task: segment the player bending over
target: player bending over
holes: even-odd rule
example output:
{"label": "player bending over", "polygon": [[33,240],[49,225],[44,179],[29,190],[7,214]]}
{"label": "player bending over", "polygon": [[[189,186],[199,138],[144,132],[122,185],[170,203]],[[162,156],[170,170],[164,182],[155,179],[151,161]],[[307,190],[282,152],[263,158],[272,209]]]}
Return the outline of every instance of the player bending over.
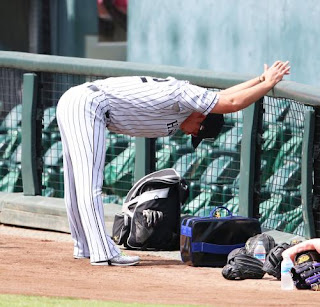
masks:
{"label": "player bending over", "polygon": [[64,195],[69,223],[74,244],[74,258],[90,258],[91,265],[133,265],[139,262],[141,258],[123,255],[107,233],[104,218],[104,211],[101,194],[102,190],[106,148],[105,143],[105,129],[121,134],[140,137],[155,138],[174,134],[179,128],[187,134],[197,135],[202,121],[210,113],[217,113],[221,114],[235,112],[247,107],[268,93],[291,70],[287,62],[277,61],[269,68],[265,65],[264,73],[259,77],[253,79],[217,93],[191,84],[187,81],[181,81],[171,77],[164,79],[141,76],[109,78],[86,83],[71,88],[63,94],[58,103],[57,110],[57,118],[63,146],[64,176]]}

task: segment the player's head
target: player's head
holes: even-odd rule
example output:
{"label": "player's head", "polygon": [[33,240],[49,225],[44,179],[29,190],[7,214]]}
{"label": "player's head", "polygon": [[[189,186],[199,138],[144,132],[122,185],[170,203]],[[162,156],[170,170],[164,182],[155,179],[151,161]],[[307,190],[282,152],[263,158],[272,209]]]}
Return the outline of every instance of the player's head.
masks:
{"label": "player's head", "polygon": [[197,136],[192,136],[192,144],[195,150],[197,147],[203,139],[208,138],[213,138],[217,137],[221,130],[224,124],[224,118],[222,114],[219,114],[209,113],[203,121],[200,126]]}

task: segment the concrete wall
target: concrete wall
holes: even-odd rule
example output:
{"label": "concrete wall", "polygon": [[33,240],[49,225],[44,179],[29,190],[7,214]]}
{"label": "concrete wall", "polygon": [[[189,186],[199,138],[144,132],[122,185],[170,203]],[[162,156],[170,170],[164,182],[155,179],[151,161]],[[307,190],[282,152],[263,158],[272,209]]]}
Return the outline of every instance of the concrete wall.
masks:
{"label": "concrete wall", "polygon": [[52,54],[56,55],[84,57],[85,55],[85,39],[86,35],[97,35],[97,25],[98,21],[96,1],[92,0],[60,0],[58,1],[53,1],[51,5],[51,34]]}
{"label": "concrete wall", "polygon": [[24,1],[18,0],[0,0],[0,50],[29,52],[29,15],[30,1],[28,0]]}
{"label": "concrete wall", "polygon": [[270,0],[266,1],[246,0],[129,0],[128,59],[130,61],[208,69],[218,72],[233,72],[247,74],[258,74],[262,72],[264,63],[270,64],[279,59],[291,61],[292,73],[285,79],[320,86],[320,45],[319,41],[320,29],[320,6],[318,0]]}

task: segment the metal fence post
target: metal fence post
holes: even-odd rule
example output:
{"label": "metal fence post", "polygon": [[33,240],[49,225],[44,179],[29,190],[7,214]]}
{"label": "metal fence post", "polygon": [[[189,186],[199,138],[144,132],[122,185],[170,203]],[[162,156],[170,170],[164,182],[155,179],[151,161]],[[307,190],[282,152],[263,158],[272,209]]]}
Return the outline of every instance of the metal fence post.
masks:
{"label": "metal fence post", "polygon": [[253,205],[258,202],[258,198],[260,189],[260,160],[257,156],[257,151],[261,146],[261,136],[259,133],[259,124],[261,124],[260,116],[262,109],[263,98],[243,111],[243,133],[241,145],[240,170],[239,195],[239,215],[250,217],[258,217],[258,206]]}
{"label": "metal fence post", "polygon": [[23,191],[24,195],[41,195],[41,172],[39,172],[39,161],[37,153],[37,132],[37,122],[39,122],[37,118],[37,108],[38,86],[38,78],[36,74],[30,73],[23,74],[23,85],[22,108],[22,152],[21,165],[22,171]]}
{"label": "metal fence post", "polygon": [[313,159],[313,145],[315,125],[315,115],[313,110],[307,110],[305,114],[304,126],[304,130],[302,144],[301,174],[301,202],[303,219],[305,227],[305,232],[304,234],[306,238],[311,238],[315,237],[315,228],[313,214],[312,188]]}
{"label": "metal fence post", "polygon": [[134,180],[136,183],[139,179],[152,172],[155,171],[155,139],[152,139],[137,137],[135,141],[135,167]]}

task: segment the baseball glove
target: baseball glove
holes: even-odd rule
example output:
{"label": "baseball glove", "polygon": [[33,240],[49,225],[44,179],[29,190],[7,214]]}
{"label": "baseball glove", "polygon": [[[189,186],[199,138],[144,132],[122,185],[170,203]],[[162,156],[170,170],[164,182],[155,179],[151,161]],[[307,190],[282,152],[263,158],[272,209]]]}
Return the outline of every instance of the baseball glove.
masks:
{"label": "baseball glove", "polygon": [[240,247],[242,248],[237,248],[231,251],[228,255],[227,259],[227,263],[229,263],[230,259],[231,260],[236,256],[242,254],[246,254],[246,250],[245,247]]}
{"label": "baseball glove", "polygon": [[258,242],[258,241],[262,241],[266,251],[266,255],[268,255],[268,254],[272,248],[274,248],[276,244],[274,238],[266,233],[261,233],[249,238],[246,243],[245,246],[247,254],[253,256],[255,247],[257,246]]}
{"label": "baseball glove", "polygon": [[227,265],[224,266],[222,270],[222,274],[226,279],[231,280],[255,279],[261,279],[265,273],[262,269],[262,262],[250,255],[245,254],[243,249],[239,249],[238,252],[234,252],[231,258],[229,253],[228,261]]}
{"label": "baseball glove", "polygon": [[294,283],[297,289],[311,289],[316,291],[320,291],[320,255],[314,250],[306,251],[296,255],[294,262],[294,266],[291,270],[292,275]]}
{"label": "baseball glove", "polygon": [[147,210],[143,210],[143,215],[145,223],[149,228],[152,227],[156,226],[158,223],[159,222],[163,220],[163,213],[162,211],[158,211],[154,210],[146,209]]}
{"label": "baseball glove", "polygon": [[282,254],[282,252],[291,246],[292,245],[290,245],[286,243],[280,243],[282,244],[277,245],[273,248],[269,252],[263,265],[263,271],[275,277],[279,280],[281,279],[281,263],[283,259]]}

